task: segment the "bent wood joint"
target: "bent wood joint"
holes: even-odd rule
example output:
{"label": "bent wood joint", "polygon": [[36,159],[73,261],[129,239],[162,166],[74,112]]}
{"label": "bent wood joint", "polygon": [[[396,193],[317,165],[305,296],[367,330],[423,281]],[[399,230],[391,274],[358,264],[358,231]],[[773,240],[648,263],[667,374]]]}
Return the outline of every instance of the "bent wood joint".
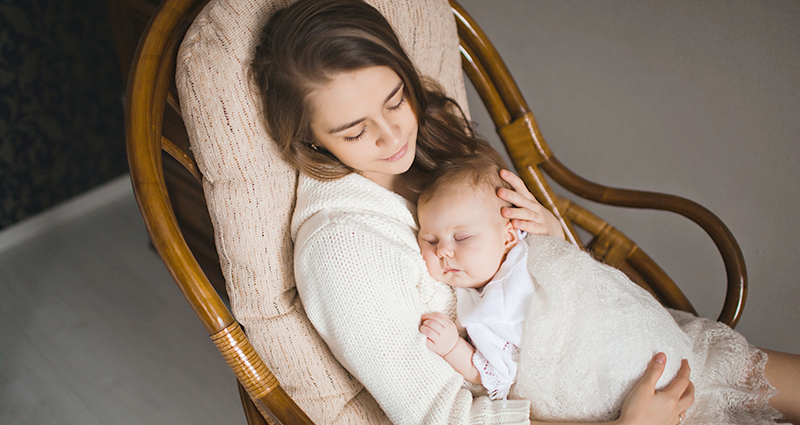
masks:
{"label": "bent wood joint", "polygon": [[260,359],[238,323],[235,322],[222,330],[210,336],[213,341],[248,393],[255,399],[261,399],[280,385],[277,379]]}
{"label": "bent wood joint", "polygon": [[529,167],[537,167],[544,162],[548,160],[554,155],[545,142],[539,131],[536,121],[532,113],[529,111],[506,125],[498,127],[497,131],[505,143],[512,160],[519,169],[523,169]]}

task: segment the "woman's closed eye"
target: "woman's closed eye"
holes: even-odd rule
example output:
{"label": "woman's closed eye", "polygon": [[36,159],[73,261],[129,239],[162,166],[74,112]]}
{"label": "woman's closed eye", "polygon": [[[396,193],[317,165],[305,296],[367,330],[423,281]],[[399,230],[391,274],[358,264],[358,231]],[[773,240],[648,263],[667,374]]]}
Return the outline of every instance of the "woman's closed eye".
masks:
{"label": "woman's closed eye", "polygon": [[349,142],[356,142],[360,140],[366,135],[367,129],[365,126],[358,135],[350,137],[348,136],[343,136],[344,141]]}
{"label": "woman's closed eye", "polygon": [[400,90],[400,98],[398,102],[393,106],[388,107],[389,110],[392,111],[398,110],[406,101],[406,96],[404,92]]}

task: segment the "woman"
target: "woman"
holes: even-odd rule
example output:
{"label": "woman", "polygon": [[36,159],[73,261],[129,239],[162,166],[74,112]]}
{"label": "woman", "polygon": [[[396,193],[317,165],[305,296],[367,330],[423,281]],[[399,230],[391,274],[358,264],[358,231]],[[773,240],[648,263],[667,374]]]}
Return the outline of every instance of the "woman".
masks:
{"label": "woman", "polygon": [[[430,277],[417,247],[413,212],[418,184],[437,165],[473,153],[497,155],[486,143],[472,137],[455,104],[429,83],[424,85],[385,19],[375,9],[357,0],[302,1],[275,14],[265,28],[252,70],[262,92],[270,134],[281,145],[288,160],[301,170],[292,233],[295,244],[295,278],[307,314],[338,360],[364,384],[391,420],[397,423],[527,423],[529,407],[527,401],[491,402],[486,398],[475,398],[464,386],[464,379],[428,348],[418,330],[421,313],[439,311],[454,317],[454,298],[450,288]],[[682,421],[694,398],[687,365],[683,366],[678,378],[663,392],[653,389],[663,367],[663,356],[658,355],[625,403],[619,423],[675,424]],[[535,201],[519,179],[508,172],[502,173],[516,191],[501,190],[497,195],[517,206],[502,211],[520,230],[564,238],[556,219]]]}

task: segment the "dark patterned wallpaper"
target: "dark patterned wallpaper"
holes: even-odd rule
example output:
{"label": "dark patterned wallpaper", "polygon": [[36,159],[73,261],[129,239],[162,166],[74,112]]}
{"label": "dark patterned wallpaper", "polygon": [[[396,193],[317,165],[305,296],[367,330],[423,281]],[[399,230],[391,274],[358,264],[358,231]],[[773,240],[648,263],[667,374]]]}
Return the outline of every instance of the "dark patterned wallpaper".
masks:
{"label": "dark patterned wallpaper", "polygon": [[26,218],[122,174],[127,170],[124,143],[122,94],[124,90],[111,32],[106,4],[103,0],[0,0],[0,229]]}

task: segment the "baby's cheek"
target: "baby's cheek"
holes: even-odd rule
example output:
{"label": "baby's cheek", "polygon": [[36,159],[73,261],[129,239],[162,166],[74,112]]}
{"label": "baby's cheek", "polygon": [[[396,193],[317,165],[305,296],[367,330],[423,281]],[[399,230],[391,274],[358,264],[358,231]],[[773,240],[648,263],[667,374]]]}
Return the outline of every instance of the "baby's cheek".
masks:
{"label": "baby's cheek", "polygon": [[426,264],[426,266],[430,275],[440,281],[442,276],[442,271],[437,257],[435,255],[423,252],[423,258]]}

